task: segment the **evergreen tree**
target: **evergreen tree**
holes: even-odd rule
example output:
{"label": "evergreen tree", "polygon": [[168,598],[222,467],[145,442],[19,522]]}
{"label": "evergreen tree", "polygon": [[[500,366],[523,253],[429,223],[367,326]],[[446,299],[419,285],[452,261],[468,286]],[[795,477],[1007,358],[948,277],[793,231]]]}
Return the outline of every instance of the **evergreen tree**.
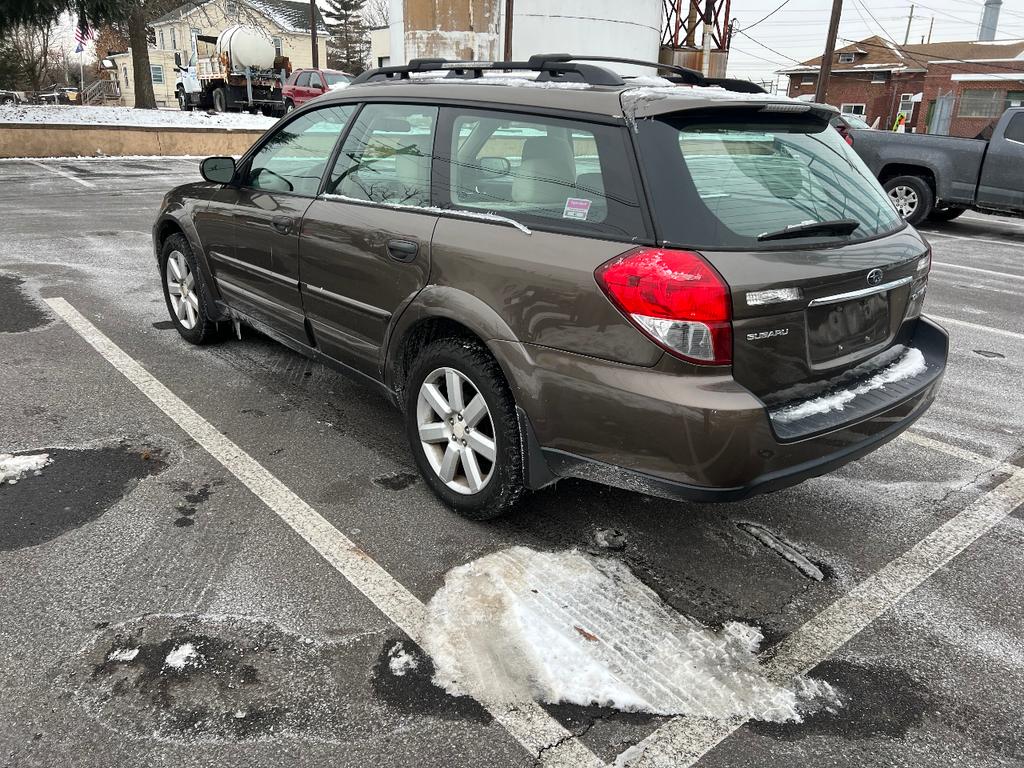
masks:
{"label": "evergreen tree", "polygon": [[327,42],[327,64],[330,68],[343,70],[355,74],[361,73],[365,68],[369,49],[368,30],[363,20],[362,11],[365,0],[323,0],[322,7],[331,35]]}

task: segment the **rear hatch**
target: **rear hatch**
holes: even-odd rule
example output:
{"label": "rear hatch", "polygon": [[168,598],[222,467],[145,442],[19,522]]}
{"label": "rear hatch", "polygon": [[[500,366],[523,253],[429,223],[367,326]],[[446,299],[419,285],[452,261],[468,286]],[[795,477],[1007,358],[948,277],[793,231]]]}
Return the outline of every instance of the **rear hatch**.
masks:
{"label": "rear hatch", "polygon": [[720,106],[665,112],[636,122],[637,142],[660,242],[665,247],[698,253],[726,280],[731,300],[733,377],[771,407],[827,392],[850,378],[849,371],[869,376],[872,360],[880,369],[896,360],[920,311],[929,264],[927,247],[918,235],[903,223],[873,176],[828,122],[829,113],[806,104],[724,103]]}

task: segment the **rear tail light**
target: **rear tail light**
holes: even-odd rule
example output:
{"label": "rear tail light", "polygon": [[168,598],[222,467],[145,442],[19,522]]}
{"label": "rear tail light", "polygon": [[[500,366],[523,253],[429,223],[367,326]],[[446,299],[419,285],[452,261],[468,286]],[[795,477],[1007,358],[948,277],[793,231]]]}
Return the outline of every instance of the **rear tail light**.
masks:
{"label": "rear tail light", "polygon": [[728,285],[702,257],[693,252],[653,248],[637,248],[617,257],[599,267],[595,274],[598,284],[617,308],[643,332],[668,352],[687,361],[707,365],[728,365],[732,359],[732,315]]}
{"label": "rear tail light", "polygon": [[931,247],[918,261],[916,268],[917,279],[912,283],[904,319],[913,319],[921,315],[927,290],[928,276],[931,264]]}

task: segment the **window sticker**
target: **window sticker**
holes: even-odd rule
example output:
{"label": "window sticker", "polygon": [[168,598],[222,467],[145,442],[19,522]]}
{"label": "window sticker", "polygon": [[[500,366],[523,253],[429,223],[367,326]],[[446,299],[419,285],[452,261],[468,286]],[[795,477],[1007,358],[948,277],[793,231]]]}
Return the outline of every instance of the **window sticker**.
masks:
{"label": "window sticker", "polygon": [[565,205],[562,216],[563,218],[581,220],[587,220],[592,203],[589,199],[568,198]]}

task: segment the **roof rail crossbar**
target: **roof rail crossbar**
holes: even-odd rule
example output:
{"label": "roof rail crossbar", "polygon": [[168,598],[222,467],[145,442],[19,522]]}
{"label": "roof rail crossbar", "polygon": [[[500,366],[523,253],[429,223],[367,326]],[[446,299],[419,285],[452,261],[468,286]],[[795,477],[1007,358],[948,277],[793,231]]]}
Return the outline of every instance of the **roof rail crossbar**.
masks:
{"label": "roof rail crossbar", "polygon": [[587,83],[591,85],[621,86],[626,83],[619,75],[603,67],[560,60],[544,56],[534,56],[528,61],[470,61],[439,59],[414,59],[405,65],[376,68],[363,73],[353,80],[353,84],[382,80],[398,79],[407,80],[414,73],[445,72],[456,77],[482,77],[484,71],[533,71],[541,73],[539,79],[547,81],[557,81],[561,80]]}
{"label": "roof rail crossbar", "polygon": [[589,61],[609,63],[627,64],[654,68],[658,70],[672,72],[679,76],[684,84],[697,85],[703,85],[705,80],[704,76],[696,70],[682,66],[637,59],[620,57],[562,54],[542,54],[531,57],[531,61],[536,59],[550,62],[559,61],[563,62],[580,61]]}

